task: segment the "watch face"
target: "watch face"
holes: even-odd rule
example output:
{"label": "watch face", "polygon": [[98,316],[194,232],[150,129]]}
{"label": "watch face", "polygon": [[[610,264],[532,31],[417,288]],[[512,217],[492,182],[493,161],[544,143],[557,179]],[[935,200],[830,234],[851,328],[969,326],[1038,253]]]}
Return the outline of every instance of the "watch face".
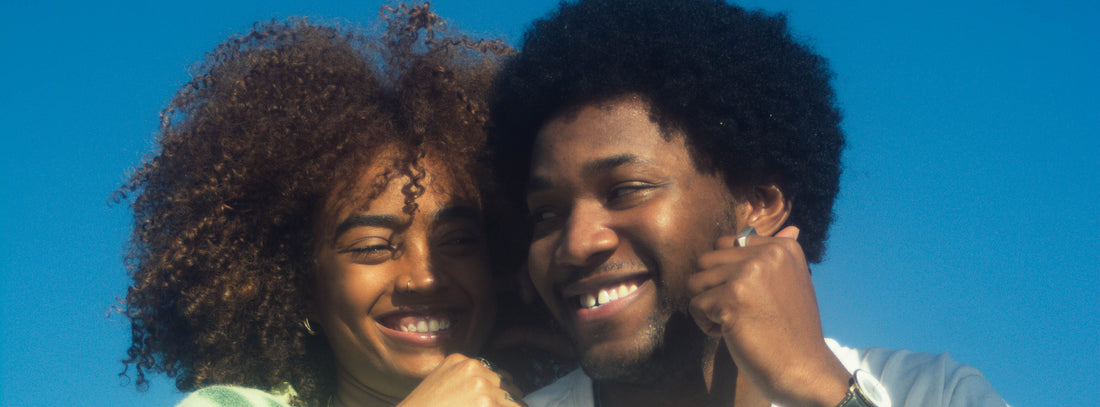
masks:
{"label": "watch face", "polygon": [[854,373],[854,379],[859,390],[866,400],[870,402],[877,407],[891,407],[892,405],[890,398],[884,386],[870,373],[863,370],[856,370]]}

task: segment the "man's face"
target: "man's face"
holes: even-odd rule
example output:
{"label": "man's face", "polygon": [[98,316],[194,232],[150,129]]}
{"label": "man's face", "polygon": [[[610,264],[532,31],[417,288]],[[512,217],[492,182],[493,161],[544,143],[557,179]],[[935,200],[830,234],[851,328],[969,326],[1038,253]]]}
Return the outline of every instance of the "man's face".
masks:
{"label": "man's face", "polygon": [[648,381],[643,371],[686,364],[697,366],[705,337],[686,313],[686,280],[695,270],[698,255],[712,248],[717,237],[736,229],[734,215],[739,207],[720,177],[696,170],[680,132],[665,140],[658,125],[651,120],[647,104],[639,98],[629,96],[589,105],[550,121],[540,130],[535,144],[527,202],[535,228],[529,254],[529,270],[536,289],[574,341],[587,373],[598,380]]}

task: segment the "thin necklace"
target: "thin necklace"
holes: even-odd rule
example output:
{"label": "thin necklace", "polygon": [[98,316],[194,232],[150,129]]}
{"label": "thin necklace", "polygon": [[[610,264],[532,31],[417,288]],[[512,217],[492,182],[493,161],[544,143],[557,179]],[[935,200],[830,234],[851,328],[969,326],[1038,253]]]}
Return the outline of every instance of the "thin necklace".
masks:
{"label": "thin necklace", "polygon": [[602,407],[602,398],[600,394],[600,388],[598,382],[594,381],[592,387],[593,395],[594,407]]}
{"label": "thin necklace", "polygon": [[[366,385],[356,386],[359,389],[363,390],[364,392],[378,400],[395,407],[396,405],[403,400],[400,398],[384,394]],[[334,403],[335,394],[329,397],[327,407],[335,407],[335,401]]]}

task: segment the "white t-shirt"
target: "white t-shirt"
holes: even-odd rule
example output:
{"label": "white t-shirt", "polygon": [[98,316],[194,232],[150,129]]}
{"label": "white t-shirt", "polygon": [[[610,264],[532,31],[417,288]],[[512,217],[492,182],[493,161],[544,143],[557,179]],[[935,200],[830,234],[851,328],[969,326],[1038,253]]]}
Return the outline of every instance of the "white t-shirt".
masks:
{"label": "white t-shirt", "polygon": [[[920,407],[953,406],[1003,407],[1007,404],[994,390],[991,385],[977,369],[960,363],[943,354],[938,355],[880,348],[854,349],[841,346],[834,340],[826,338],[825,342],[849,372],[861,369],[871,373],[883,384],[890,396],[894,407]],[[524,399],[530,407],[594,407],[592,381],[580,368],[528,396]]]}

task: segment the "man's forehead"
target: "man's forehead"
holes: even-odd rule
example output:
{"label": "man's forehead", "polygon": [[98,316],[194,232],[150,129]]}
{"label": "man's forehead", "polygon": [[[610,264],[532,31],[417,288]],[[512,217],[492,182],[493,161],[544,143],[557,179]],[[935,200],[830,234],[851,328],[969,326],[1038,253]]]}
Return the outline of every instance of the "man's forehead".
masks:
{"label": "man's forehead", "polygon": [[540,155],[553,150],[576,148],[578,144],[590,149],[609,149],[622,148],[628,150],[635,146],[645,147],[651,144],[668,140],[650,113],[650,106],[638,96],[624,96],[618,98],[591,102],[556,116],[544,124],[536,136],[533,154],[536,158]]}
{"label": "man's forehead", "polygon": [[682,132],[670,138],[649,114],[649,107],[640,97],[622,97],[617,99],[591,103],[581,107],[568,116],[560,115],[541,129],[535,141],[527,192],[548,188],[559,182],[579,182],[623,168],[632,168],[648,172],[647,166],[665,166],[675,164],[682,160],[689,160],[689,155]]}

